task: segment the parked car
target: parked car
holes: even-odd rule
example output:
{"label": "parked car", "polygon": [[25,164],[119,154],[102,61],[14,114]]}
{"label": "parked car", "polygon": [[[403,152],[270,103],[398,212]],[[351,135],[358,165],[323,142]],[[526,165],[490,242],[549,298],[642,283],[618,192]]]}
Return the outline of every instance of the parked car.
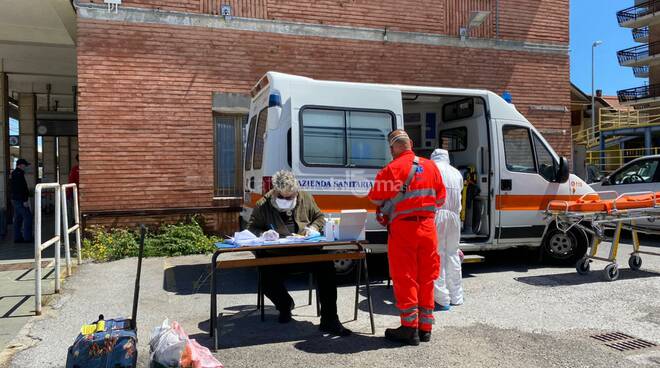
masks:
{"label": "parked car", "polygon": [[[638,192],[649,192],[660,193],[660,155],[647,156],[636,159],[626,164],[607,176],[599,183],[590,184],[595,191],[613,191],[619,194]],[[645,219],[639,226],[651,226],[656,228],[660,228],[660,222],[651,222]]]}

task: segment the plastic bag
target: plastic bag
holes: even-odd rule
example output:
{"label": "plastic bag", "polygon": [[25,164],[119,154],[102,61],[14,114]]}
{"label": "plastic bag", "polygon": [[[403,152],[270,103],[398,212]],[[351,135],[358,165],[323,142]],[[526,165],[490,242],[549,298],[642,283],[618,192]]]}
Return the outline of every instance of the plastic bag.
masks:
{"label": "plastic bag", "polygon": [[149,344],[150,346],[150,363],[152,367],[179,367],[180,359],[185,348],[187,337],[179,325],[175,321],[171,326],[168,319],[165,319],[161,325],[152,331]]}
{"label": "plastic bag", "polygon": [[211,353],[208,348],[202,346],[193,339],[188,339],[180,362],[182,368],[223,368],[223,366]]}
{"label": "plastic bag", "polygon": [[261,237],[264,241],[277,241],[280,237],[279,233],[277,231],[273,230],[267,230],[269,231],[264,232]]}
{"label": "plastic bag", "polygon": [[160,326],[155,328],[152,332],[149,344],[151,353],[150,358],[150,367],[201,368],[223,368],[222,364],[214,358],[210,351],[206,348],[197,343],[194,339],[190,339],[181,326],[175,320],[170,324],[167,318]]}

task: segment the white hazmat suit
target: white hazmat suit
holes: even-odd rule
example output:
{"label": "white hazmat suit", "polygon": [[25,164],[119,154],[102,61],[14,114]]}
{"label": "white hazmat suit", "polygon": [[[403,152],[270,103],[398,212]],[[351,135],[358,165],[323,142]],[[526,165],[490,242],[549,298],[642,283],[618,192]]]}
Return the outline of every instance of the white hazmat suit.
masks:
{"label": "white hazmat suit", "polygon": [[459,247],[461,228],[460,214],[461,210],[461,195],[463,187],[463,177],[457,169],[451,166],[448,151],[441,149],[437,149],[432,153],[431,158],[436,164],[442,176],[443,182],[446,188],[446,197],[444,205],[436,213],[436,225],[438,236],[438,244],[441,261],[441,269],[439,278],[435,282],[435,288],[434,299],[440,306],[459,305],[463,303],[463,294],[461,268],[461,261],[459,255]]}

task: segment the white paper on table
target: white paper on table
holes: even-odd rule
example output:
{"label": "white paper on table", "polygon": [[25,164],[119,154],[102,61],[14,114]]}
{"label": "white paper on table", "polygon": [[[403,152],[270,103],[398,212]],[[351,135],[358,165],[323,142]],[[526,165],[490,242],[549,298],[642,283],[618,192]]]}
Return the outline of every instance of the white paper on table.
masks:
{"label": "white paper on table", "polygon": [[234,233],[234,237],[231,239],[234,244],[241,246],[247,246],[257,244],[261,242],[261,239],[254,234],[248,230],[242,230],[244,231]]}

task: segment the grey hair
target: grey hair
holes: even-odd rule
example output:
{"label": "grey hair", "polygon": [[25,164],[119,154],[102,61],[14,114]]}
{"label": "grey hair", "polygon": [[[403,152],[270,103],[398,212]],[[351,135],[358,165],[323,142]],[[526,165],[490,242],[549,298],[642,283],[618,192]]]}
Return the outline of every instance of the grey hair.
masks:
{"label": "grey hair", "polygon": [[297,181],[294,175],[291,171],[283,170],[278,171],[273,175],[272,180],[273,189],[280,193],[285,193],[298,192],[299,189]]}

